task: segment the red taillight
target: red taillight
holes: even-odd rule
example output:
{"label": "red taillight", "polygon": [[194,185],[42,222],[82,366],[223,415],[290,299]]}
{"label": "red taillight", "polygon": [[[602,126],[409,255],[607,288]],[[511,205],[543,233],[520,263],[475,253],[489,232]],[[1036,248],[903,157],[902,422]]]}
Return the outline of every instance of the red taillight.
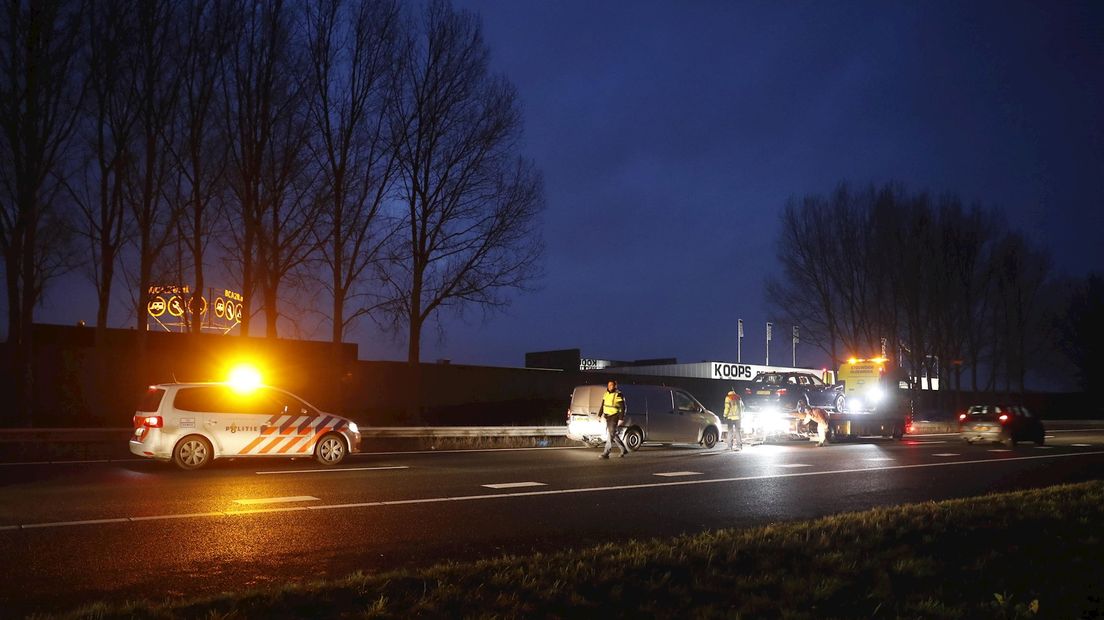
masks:
{"label": "red taillight", "polygon": [[787,389],[785,388],[781,388],[777,390],[777,393],[779,396],[784,395],[787,393]]}
{"label": "red taillight", "polygon": [[1008,421],[1009,417],[1007,414],[1001,414],[998,419],[1003,423]]}
{"label": "red taillight", "polygon": [[155,415],[151,416],[136,415],[133,419],[134,428],[146,427],[147,428],[163,428],[163,420],[162,416]]}
{"label": "red taillight", "polygon": [[752,392],[753,391],[749,388],[745,388],[745,394],[746,394],[750,395]]}
{"label": "red taillight", "polygon": [[965,421],[967,417],[968,416],[964,413],[963,413],[958,416],[958,417],[960,421]]}

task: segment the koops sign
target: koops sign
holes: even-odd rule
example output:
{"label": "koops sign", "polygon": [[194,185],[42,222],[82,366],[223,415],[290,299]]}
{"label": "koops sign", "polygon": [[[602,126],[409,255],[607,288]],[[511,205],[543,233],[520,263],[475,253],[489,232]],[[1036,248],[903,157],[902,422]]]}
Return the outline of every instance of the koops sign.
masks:
{"label": "koops sign", "polygon": [[747,364],[742,364],[718,362],[711,362],[711,378],[715,379],[730,380],[749,380],[753,379],[757,371],[753,371],[754,366]]}
{"label": "koops sign", "polygon": [[711,378],[718,380],[733,380],[750,381],[758,374],[766,372],[802,372],[810,374],[818,374],[810,369],[745,364],[722,362],[709,362]]}

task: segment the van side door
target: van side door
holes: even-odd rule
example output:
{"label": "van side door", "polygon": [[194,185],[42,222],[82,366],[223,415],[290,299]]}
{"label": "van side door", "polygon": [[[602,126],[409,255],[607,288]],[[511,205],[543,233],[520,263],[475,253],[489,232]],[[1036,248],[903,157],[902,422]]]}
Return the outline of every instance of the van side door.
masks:
{"label": "van side door", "polygon": [[692,397],[683,391],[675,391],[674,395],[676,414],[676,437],[675,441],[682,443],[697,443],[700,432],[701,425],[701,414],[704,408]]}
{"label": "van side door", "polygon": [[650,389],[647,394],[648,427],[646,437],[647,441],[660,442],[669,442],[674,440],[677,416],[674,409],[671,389]]}

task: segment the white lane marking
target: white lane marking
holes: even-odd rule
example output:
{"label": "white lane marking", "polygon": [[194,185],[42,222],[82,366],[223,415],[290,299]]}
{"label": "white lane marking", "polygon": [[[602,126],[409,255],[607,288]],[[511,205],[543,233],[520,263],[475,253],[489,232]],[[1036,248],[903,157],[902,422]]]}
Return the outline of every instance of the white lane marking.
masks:
{"label": "white lane marking", "polygon": [[[811,471],[713,479],[681,480],[601,487],[588,487],[571,489],[528,491],[451,497],[365,502],[298,507],[293,509],[318,510],[331,510],[462,501],[470,501],[573,494],[669,487],[713,484],[856,473],[867,475],[871,472],[934,467],[945,467],[976,464],[1006,464],[1014,461],[1052,459],[1104,455],[1104,451],[1086,452],[963,461],[870,467],[835,470]],[[131,517],[127,518],[80,522],[25,524],[18,526],[22,529],[77,524],[149,520],[155,517]],[[253,514],[252,510],[234,513],[226,512],[165,515],[161,518],[178,518]]]}
{"label": "white lane marking", "polygon": [[931,456],[942,457],[949,457],[960,456],[960,454],[956,453],[936,453]]}
{"label": "white lane marking", "polygon": [[128,518],[110,518],[108,519],[101,519],[59,522],[54,522],[25,525],[20,526],[24,529],[67,526],[90,525],[127,522]]}
{"label": "white lane marking", "polygon": [[12,525],[10,526],[0,526],[0,530],[11,530],[18,529],[21,527],[18,525]]}
{"label": "white lane marking", "polygon": [[919,445],[934,444],[940,444],[947,443],[947,440],[924,441],[918,440],[912,440],[911,443]]}
{"label": "white lane marking", "polygon": [[1071,445],[1071,446],[1076,447],[1092,447],[1092,444],[1076,443],[1072,444]]}
{"label": "white lane marking", "polygon": [[667,477],[677,477],[686,476],[703,475],[702,472],[686,471],[678,471],[674,472],[655,473],[654,476]]}
{"label": "white lane marking", "polygon": [[201,513],[188,513],[164,515],[143,516],[137,517],[131,517],[130,520],[135,522],[142,521],[173,519],[204,517],[223,516],[226,514],[222,512],[205,512]]}
{"label": "white lane marking", "polygon": [[1055,447],[1053,446],[1037,445],[1033,447],[1036,449],[1052,449]]}
{"label": "white lane marking", "polygon": [[889,457],[870,457],[872,458],[867,458],[864,460],[869,461],[879,462],[884,461],[892,461],[896,460],[896,459]]}
{"label": "white lane marking", "polygon": [[798,463],[796,464],[777,464],[778,467],[789,468],[811,467],[811,464],[802,464]]}
{"label": "white lane marking", "polygon": [[544,483],[532,481],[527,481],[525,482],[504,483],[488,484],[481,485],[481,486],[494,489],[518,488],[540,486],[548,486]]}
{"label": "white lane marking", "polygon": [[319,498],[311,496],[289,496],[285,497],[264,498],[242,499],[234,500],[234,503],[245,505],[257,505],[275,503],[284,503],[310,501],[320,501]]}
{"label": "white lane marking", "polygon": [[307,510],[307,506],[294,506],[292,507],[279,507],[226,511],[225,515],[234,516],[267,513],[284,512],[303,511]]}
{"label": "white lane marking", "polygon": [[409,469],[409,466],[379,466],[375,467],[340,468],[328,469],[290,470],[282,470],[260,471],[254,472],[258,475],[298,474],[307,473],[322,473],[337,472],[360,471],[390,470]]}
{"label": "white lane marking", "polygon": [[1010,452],[1013,450],[1009,449],[1000,448],[996,448],[994,449],[989,449],[988,452],[1002,453],[1003,452]]}

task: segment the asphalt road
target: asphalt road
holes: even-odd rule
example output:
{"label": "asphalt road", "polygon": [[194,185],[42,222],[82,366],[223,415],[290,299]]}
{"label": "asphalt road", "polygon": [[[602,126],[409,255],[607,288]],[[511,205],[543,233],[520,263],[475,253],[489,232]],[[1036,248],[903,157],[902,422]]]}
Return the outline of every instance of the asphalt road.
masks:
{"label": "asphalt road", "polygon": [[0,552],[6,577],[0,581],[0,608],[16,613],[60,609],[91,601],[174,597],[266,586],[457,559],[557,550],[591,544],[804,518],[873,507],[1104,478],[1104,429],[1051,431],[1045,446],[969,446],[948,435],[915,436],[902,441],[866,440],[820,448],[799,442],[751,447],[736,453],[692,447],[648,447],[623,459],[599,460],[597,450],[580,448],[372,454],[352,456],[337,469],[321,469],[313,461],[245,460],[219,462],[199,472],[182,472],[164,464],[147,461],[95,463],[0,465]]}

